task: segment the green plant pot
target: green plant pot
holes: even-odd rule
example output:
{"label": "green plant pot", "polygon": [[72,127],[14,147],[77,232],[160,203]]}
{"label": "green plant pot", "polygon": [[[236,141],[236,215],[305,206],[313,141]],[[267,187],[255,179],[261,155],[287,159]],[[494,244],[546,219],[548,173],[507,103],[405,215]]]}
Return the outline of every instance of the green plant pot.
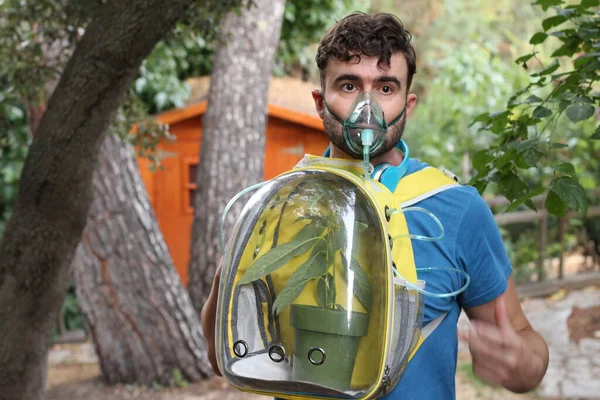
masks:
{"label": "green plant pot", "polygon": [[[366,335],[368,329],[369,315],[364,313],[352,312],[349,319],[346,311],[327,310],[317,307],[291,304],[290,324],[295,330],[295,341],[292,376],[295,381],[302,381],[314,383],[343,391],[349,390],[360,338]],[[322,354],[326,354],[323,361]]]}

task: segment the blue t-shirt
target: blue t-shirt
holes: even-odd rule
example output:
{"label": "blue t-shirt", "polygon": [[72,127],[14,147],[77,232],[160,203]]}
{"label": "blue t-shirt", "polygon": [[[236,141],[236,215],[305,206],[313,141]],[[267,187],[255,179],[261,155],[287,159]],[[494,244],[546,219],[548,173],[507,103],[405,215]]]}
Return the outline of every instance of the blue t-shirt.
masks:
{"label": "blue t-shirt", "polygon": [[[490,209],[475,189],[469,186],[461,186],[444,191],[417,204],[433,213],[445,228],[445,238],[436,242],[411,240],[417,267],[448,267],[462,269],[470,275],[471,282],[467,290],[457,297],[442,299],[425,296],[424,325],[446,312],[447,314],[443,321],[424,342],[408,365],[402,378],[394,390],[384,398],[402,400],[425,399],[454,399],[458,340],[457,335],[457,323],[461,308],[468,308],[484,304],[495,299],[505,291],[512,268],[500,234]],[[426,290],[437,293],[448,293],[459,289],[464,283],[464,278],[457,273],[436,271],[419,274],[419,279],[426,279]],[[430,217],[422,213],[408,211],[405,215],[410,233],[433,237],[439,236],[439,227]],[[427,164],[411,158],[407,175],[425,168]]]}

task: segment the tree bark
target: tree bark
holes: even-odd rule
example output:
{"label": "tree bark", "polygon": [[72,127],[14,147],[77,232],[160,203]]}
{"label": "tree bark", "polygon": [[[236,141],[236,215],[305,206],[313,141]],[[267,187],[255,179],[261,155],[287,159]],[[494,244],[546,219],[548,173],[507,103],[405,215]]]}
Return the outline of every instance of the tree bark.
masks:
{"label": "tree bark", "polygon": [[132,147],[110,134],[105,140],[93,179],[94,198],[81,242],[77,250],[74,265],[75,280],[82,311],[90,328],[104,377],[108,383],[135,383],[151,385],[154,381],[167,386],[178,368],[187,380],[194,381],[211,375],[198,315],[195,311],[174,267],[151,206],[140,175]]}
{"label": "tree bark", "polygon": [[105,132],[143,60],[155,45],[184,14],[192,0],[132,0],[125,2],[109,1],[90,24],[68,64],[42,118],[23,170],[15,212],[8,224],[0,246],[0,400],[34,400],[43,398],[49,337],[69,281],[73,255],[84,228],[91,199],[91,179]]}
{"label": "tree bark", "polygon": [[[285,0],[255,0],[255,6],[245,10],[239,15],[231,12],[223,19],[218,36],[224,45],[220,46],[215,57],[208,102],[208,108],[204,118],[201,154],[197,178],[198,188],[196,197],[191,250],[189,293],[197,310],[201,309],[209,293],[215,270],[220,258],[218,243],[220,216],[229,199],[242,189],[261,180],[263,176],[264,136],[266,121],[266,104],[269,84],[282,23]],[[232,215],[240,210],[233,207]]]}

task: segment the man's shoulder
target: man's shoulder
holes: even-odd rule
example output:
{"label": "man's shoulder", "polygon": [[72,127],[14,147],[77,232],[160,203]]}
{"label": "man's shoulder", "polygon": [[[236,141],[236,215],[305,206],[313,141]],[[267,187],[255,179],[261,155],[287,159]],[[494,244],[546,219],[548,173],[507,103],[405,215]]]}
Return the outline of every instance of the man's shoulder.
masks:
{"label": "man's shoulder", "polygon": [[[456,206],[468,207],[474,203],[478,205],[485,205],[485,202],[473,186],[462,184],[451,187],[450,190],[444,190],[432,196],[432,199],[443,200],[447,200]],[[417,159],[411,159],[409,161],[409,167],[406,175],[408,176],[424,170],[427,168],[434,168],[443,171],[443,170],[436,168],[425,162],[422,162]],[[452,176],[451,172],[446,175]]]}

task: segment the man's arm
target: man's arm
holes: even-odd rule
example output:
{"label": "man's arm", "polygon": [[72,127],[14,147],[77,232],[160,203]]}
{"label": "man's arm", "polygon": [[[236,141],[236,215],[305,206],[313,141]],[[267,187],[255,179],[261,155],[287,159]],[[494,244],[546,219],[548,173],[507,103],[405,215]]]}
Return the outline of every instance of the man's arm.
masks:
{"label": "man's arm", "polygon": [[220,278],[221,270],[221,266],[220,264],[216,270],[210,294],[201,311],[201,323],[207,347],[207,356],[216,375],[223,376],[219,370],[215,350],[215,335],[216,311]]}
{"label": "man's arm", "polygon": [[547,345],[545,341],[531,326],[521,307],[512,275],[508,281],[508,286],[504,294],[496,299],[485,304],[464,309],[471,322],[471,328],[460,332],[460,337],[468,342],[473,361],[473,371],[478,376],[491,384],[503,386],[511,391],[519,393],[527,392],[537,387],[545,374],[548,364],[549,358]]}

